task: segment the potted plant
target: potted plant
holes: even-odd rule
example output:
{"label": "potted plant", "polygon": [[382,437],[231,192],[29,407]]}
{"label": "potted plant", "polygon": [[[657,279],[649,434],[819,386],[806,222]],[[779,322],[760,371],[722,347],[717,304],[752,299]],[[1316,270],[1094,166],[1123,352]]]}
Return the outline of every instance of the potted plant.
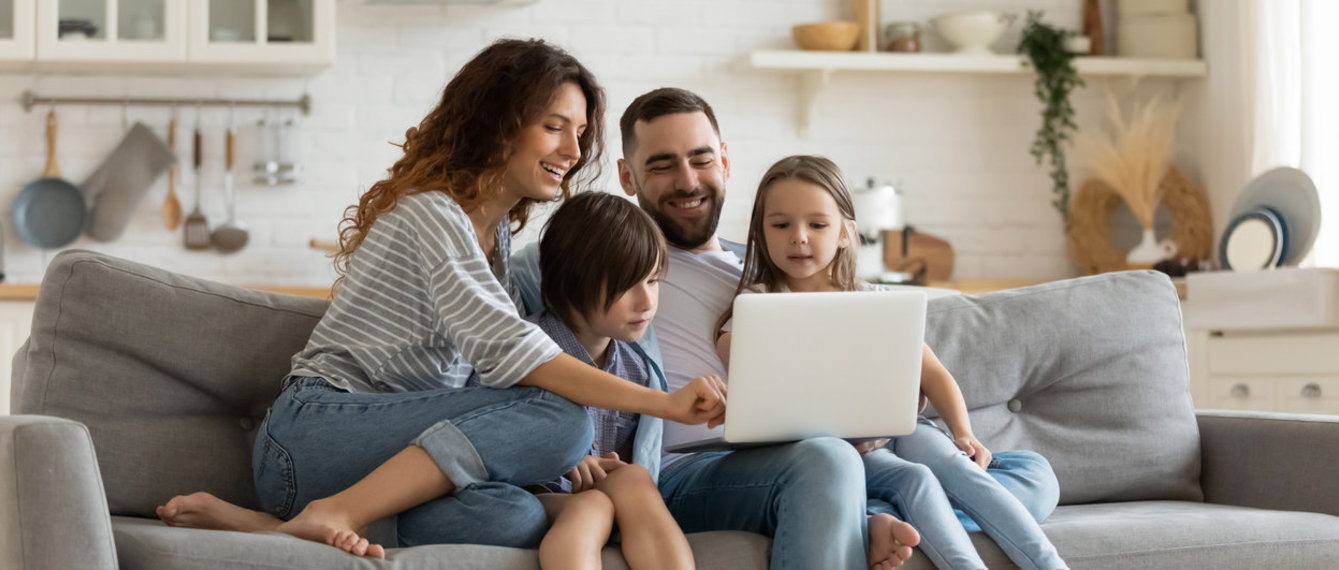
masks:
{"label": "potted plant", "polygon": [[1074,109],[1068,98],[1073,90],[1084,85],[1073,65],[1074,54],[1066,49],[1065,40],[1073,34],[1042,22],[1042,11],[1029,10],[1017,52],[1026,55],[1037,74],[1033,91],[1042,104],[1042,123],[1029,150],[1039,165],[1046,156],[1050,157],[1053,198],[1052,204],[1068,224],[1069,187],[1064,145],[1078,129],[1074,119]]}

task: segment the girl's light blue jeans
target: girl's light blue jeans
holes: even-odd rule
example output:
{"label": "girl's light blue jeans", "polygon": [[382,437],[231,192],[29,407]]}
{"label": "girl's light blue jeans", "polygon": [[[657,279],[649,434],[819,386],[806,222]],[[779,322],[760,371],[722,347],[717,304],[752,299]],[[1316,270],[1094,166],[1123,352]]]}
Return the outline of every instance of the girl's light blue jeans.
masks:
{"label": "girl's light blue jeans", "polygon": [[769,566],[774,570],[815,568],[863,570],[868,568],[865,492],[860,457],[851,444],[838,438],[820,437],[794,443],[727,452],[705,452],[686,457],[661,470],[659,487],[669,509],[685,533],[716,530],[744,530],[773,537]]}
{"label": "girl's light blue jeans", "polygon": [[[959,450],[945,432],[924,420],[911,435],[894,438],[885,448],[863,455],[871,509],[880,510],[879,505],[896,507],[889,512],[908,522],[922,534],[921,549],[939,569],[972,569],[985,567],[953,508],[962,509],[1021,568],[1057,569],[1067,567],[1041,529],[1032,511],[1040,509],[1025,507],[1013,493]],[[1014,462],[1026,465],[1031,457],[1041,460],[1039,455],[1018,453],[1022,461]],[[1042,459],[1039,465],[1049,473],[1049,468]],[[1041,499],[1023,492],[1023,498]]]}
{"label": "girl's light blue jeans", "polygon": [[396,518],[399,543],[404,546],[443,543],[464,543],[536,548],[547,528],[543,507],[523,486],[555,479],[575,466],[591,446],[592,430],[585,408],[549,392],[534,387],[490,388],[482,387],[399,393],[348,392],[333,387],[321,378],[291,377],[260,428],[253,452],[254,479],[264,510],[284,520],[295,515],[312,500],[330,496],[352,485],[397,453],[414,444],[422,447],[456,486],[455,492],[402,513]]}

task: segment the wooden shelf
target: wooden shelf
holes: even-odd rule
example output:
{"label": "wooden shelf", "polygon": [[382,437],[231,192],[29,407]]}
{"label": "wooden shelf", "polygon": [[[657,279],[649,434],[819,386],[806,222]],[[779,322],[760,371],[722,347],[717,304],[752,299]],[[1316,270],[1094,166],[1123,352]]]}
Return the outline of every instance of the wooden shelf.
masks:
{"label": "wooden shelf", "polygon": [[[805,136],[811,123],[817,99],[835,72],[949,73],[1004,74],[1032,73],[1029,62],[1022,55],[964,55],[945,53],[913,53],[828,52],[793,50],[762,50],[748,53],[739,64],[741,68],[800,73],[800,105],[798,117],[801,136]],[[1199,60],[1139,59],[1112,57],[1077,57],[1075,66],[1081,75],[1098,76],[1197,78],[1205,76],[1208,70],[1207,62]]]}

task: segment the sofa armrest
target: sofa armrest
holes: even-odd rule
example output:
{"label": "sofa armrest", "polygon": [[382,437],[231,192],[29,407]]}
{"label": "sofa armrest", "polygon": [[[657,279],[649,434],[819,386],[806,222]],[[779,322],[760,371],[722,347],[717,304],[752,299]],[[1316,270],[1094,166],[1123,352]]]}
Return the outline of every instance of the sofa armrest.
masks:
{"label": "sofa armrest", "polygon": [[1339,476],[1339,456],[1334,450],[1339,449],[1339,416],[1309,415],[1262,412],[1215,411],[1197,411],[1201,440],[1201,482],[1206,502],[1270,509],[1314,512],[1339,515],[1339,493],[1333,483]]}
{"label": "sofa armrest", "polygon": [[62,568],[116,569],[117,561],[108,507],[90,435],[84,424],[61,418],[33,415],[0,416],[0,568],[23,570]]}

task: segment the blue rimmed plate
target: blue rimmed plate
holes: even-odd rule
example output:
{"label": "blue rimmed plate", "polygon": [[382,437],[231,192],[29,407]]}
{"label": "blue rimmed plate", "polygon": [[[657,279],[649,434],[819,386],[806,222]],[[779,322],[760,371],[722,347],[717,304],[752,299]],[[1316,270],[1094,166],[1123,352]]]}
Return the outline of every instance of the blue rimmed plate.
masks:
{"label": "blue rimmed plate", "polygon": [[1223,269],[1242,271],[1252,271],[1277,267],[1283,258],[1285,237],[1285,224],[1278,215],[1268,208],[1257,208],[1237,216],[1232,219],[1224,233],[1219,245],[1219,255]]}
{"label": "blue rimmed plate", "polygon": [[[1235,201],[1229,219],[1235,222],[1238,217],[1263,207],[1270,209],[1283,223],[1287,241],[1286,250],[1278,262],[1278,266],[1299,264],[1310,251],[1318,235],[1321,221],[1321,211],[1319,199],[1314,183],[1304,171],[1290,167],[1278,167],[1261,174],[1249,182]],[[1228,235],[1226,231],[1221,241],[1226,243]]]}

